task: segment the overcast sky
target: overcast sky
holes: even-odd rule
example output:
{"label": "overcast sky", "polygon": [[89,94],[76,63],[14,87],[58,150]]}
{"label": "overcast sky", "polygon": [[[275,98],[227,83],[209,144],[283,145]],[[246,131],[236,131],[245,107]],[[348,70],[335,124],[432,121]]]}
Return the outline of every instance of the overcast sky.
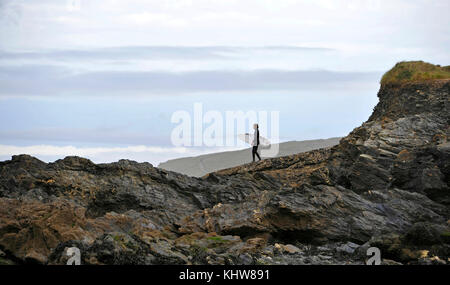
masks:
{"label": "overcast sky", "polygon": [[450,16],[450,1],[446,0],[243,0],[130,0],[126,1],[112,0],[36,0],[32,1],[0,0],[0,160],[9,159],[12,154],[29,153],[47,161],[73,154],[89,157],[96,162],[127,158],[155,163],[172,158],[222,150],[218,148],[178,148],[170,144],[170,133],[174,126],[169,119],[175,110],[192,111],[193,103],[202,102],[207,110],[253,110],[280,111],[280,134],[283,141],[343,136],[367,119],[377,101],[376,95],[381,75],[400,60],[421,60],[443,65],[450,65]]}

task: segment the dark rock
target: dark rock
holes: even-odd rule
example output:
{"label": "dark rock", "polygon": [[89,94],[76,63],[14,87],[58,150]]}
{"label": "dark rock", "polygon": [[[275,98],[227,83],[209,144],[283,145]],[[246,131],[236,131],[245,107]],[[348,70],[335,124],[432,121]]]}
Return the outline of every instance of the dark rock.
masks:
{"label": "dark rock", "polygon": [[425,245],[442,244],[441,232],[445,232],[445,227],[429,223],[424,222],[420,222],[413,225],[407,232],[404,237],[404,242],[415,245]]}

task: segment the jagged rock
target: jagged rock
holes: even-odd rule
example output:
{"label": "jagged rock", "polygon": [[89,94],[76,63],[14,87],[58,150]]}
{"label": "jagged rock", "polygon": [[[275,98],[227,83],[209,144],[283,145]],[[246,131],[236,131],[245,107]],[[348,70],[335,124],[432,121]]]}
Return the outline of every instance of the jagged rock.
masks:
{"label": "jagged rock", "polygon": [[406,233],[404,238],[406,243],[417,245],[426,245],[441,244],[442,242],[441,233],[445,232],[445,228],[446,227],[430,223],[419,222],[413,225]]}
{"label": "jagged rock", "polygon": [[438,256],[433,256],[435,257],[427,258],[419,258],[418,263],[420,265],[445,265],[447,264],[445,260],[440,259]]}
{"label": "jagged rock", "polygon": [[347,242],[349,243],[343,244],[343,245],[336,248],[336,251],[339,252],[349,254],[353,254],[355,251],[359,246],[359,245],[352,242]]}
{"label": "jagged rock", "polygon": [[281,252],[285,252],[291,254],[299,253],[302,251],[297,247],[295,246],[290,244],[284,245],[281,244],[275,244],[275,248],[278,245],[279,249]]}

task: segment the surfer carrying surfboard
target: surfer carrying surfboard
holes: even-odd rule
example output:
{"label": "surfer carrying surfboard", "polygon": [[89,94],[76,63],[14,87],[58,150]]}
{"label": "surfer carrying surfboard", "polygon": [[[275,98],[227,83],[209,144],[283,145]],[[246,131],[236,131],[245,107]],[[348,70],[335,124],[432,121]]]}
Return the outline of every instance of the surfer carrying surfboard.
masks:
{"label": "surfer carrying surfboard", "polygon": [[255,131],[253,136],[252,147],[253,145],[252,152],[253,162],[255,162],[255,155],[257,156],[260,161],[261,159],[261,158],[257,151],[260,143],[259,134],[259,128],[258,124],[254,124],[253,127]]}

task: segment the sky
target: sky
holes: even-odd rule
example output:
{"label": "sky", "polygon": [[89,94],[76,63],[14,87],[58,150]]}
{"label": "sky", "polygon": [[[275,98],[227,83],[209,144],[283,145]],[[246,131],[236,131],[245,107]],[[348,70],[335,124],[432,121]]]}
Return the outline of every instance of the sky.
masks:
{"label": "sky", "polygon": [[[194,103],[202,103],[204,111],[272,111],[278,111],[280,141],[315,139],[344,136],[367,119],[378,100],[376,96],[381,76],[397,62],[405,60],[422,60],[436,64],[450,65],[450,25],[450,2],[446,0],[239,0],[128,0],[57,0],[0,0],[0,160],[8,160],[15,154],[27,153],[46,161],[53,161],[71,154],[89,158],[95,162],[110,162],[125,158],[157,164],[169,159],[242,148],[242,144],[231,147],[189,147],[173,145],[170,134],[176,126],[171,120],[172,113],[183,110],[192,114]],[[223,136],[237,136],[235,132]],[[261,130],[268,137],[268,130]]]}

